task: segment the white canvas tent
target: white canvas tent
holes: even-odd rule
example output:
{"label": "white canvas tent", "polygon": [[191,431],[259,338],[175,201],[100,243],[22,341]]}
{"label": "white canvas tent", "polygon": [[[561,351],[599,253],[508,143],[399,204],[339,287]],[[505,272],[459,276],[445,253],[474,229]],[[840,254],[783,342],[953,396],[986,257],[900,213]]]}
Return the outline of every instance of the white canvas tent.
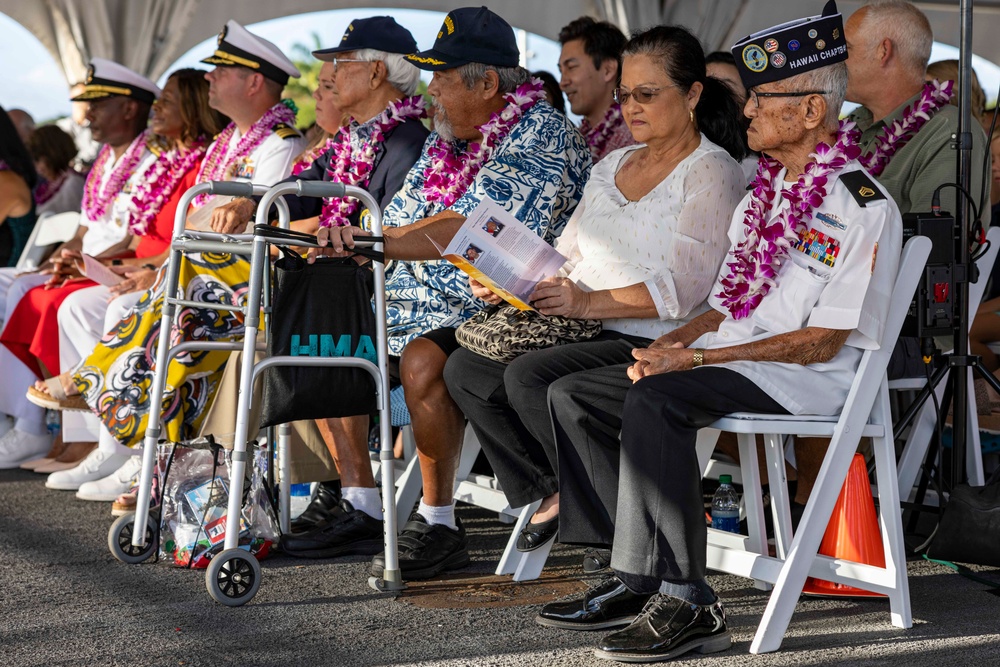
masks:
{"label": "white canvas tent", "polygon": [[[200,0],[0,0],[0,10],[32,32],[53,56],[70,82],[82,79],[87,61],[94,55],[115,60],[156,79],[184,52],[217,32],[229,17],[250,24],[278,17],[339,8],[401,8],[443,11],[475,3],[463,0]],[[555,40],[561,26],[583,14],[609,19],[628,31],[660,23],[684,24],[699,35],[707,50],[724,49],[750,32],[809,13],[819,13],[825,0],[492,0],[488,5],[517,27]],[[1000,63],[1000,43],[993,37],[1000,32],[1000,0],[976,0],[974,15],[974,53]],[[937,42],[958,45],[958,0],[929,0],[916,3],[930,18]],[[839,9],[847,16],[863,4],[858,0],[842,0]]]}

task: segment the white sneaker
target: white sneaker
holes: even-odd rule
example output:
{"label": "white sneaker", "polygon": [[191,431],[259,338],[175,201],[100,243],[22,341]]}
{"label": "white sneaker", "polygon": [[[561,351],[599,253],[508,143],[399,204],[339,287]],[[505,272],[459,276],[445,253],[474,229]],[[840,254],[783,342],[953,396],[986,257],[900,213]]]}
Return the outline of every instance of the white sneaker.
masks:
{"label": "white sneaker", "polygon": [[133,479],[137,476],[141,468],[141,461],[139,455],[129,456],[125,463],[115,472],[99,480],[83,483],[76,494],[77,499],[92,501],[114,501],[120,494],[128,492],[132,484]]}
{"label": "white sneaker", "polygon": [[103,479],[120,468],[130,456],[129,454],[110,453],[97,449],[92,452],[75,467],[69,470],[54,472],[48,476],[45,486],[50,489],[77,491],[82,484]]}
{"label": "white sneaker", "polygon": [[18,468],[23,462],[44,456],[53,443],[50,435],[38,436],[15,429],[9,429],[0,439],[0,469],[11,469]]}

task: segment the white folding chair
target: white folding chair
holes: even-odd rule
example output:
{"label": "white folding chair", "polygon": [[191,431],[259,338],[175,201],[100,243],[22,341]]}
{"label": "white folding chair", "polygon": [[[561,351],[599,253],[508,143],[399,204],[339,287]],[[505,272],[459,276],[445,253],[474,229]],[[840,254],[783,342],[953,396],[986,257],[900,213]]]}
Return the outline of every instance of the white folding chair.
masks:
{"label": "white folding chair", "polygon": [[[840,416],[733,414],[719,420],[708,428],[738,433],[750,536],[745,536],[708,529],[708,567],[717,570],[775,584],[750,650],[753,654],[778,650],[807,576],[849,585],[889,596],[892,624],[904,628],[912,626],[887,381],[885,374],[889,357],[930,252],[930,239],[915,236],[904,247],[879,350],[866,350]],[[818,555],[818,550],[861,436],[872,437],[877,476],[880,522],[887,565],[883,568]],[[790,505],[784,471],[782,439],[786,435],[833,437],[798,528],[792,539]],[[764,435],[775,531],[776,557],[767,556],[760,484],[754,440],[757,433]]]}
{"label": "white folding chair", "polygon": [[74,237],[78,229],[81,216],[80,212],[66,212],[58,214],[43,213],[36,222],[16,265],[17,270],[32,270],[38,268],[51,246],[68,241]]}
{"label": "white folding chair", "polygon": [[[913,421],[898,463],[898,485],[904,500],[909,498],[927,453],[937,420],[934,400],[927,400]],[[969,440],[966,450],[967,475],[971,484],[982,486],[985,482],[978,424],[977,406],[974,397],[974,375],[971,371],[968,375],[968,397],[967,432]],[[971,331],[972,322],[985,294],[986,287],[1000,248],[1000,227],[992,227],[987,234],[988,249],[976,263],[980,277],[977,283],[969,283],[969,326]],[[919,390],[927,383],[925,378],[905,378],[889,382],[889,390]],[[946,382],[941,381],[934,389],[939,404],[943,398]]]}

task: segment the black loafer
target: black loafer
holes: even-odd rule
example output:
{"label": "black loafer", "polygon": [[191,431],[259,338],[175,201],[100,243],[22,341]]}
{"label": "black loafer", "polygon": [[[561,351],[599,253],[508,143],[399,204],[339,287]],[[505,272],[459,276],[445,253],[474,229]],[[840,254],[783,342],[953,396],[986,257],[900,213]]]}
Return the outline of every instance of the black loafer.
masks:
{"label": "black loafer", "polygon": [[320,483],[315,496],[307,507],[290,525],[290,533],[301,533],[309,531],[321,522],[329,518],[333,508],[337,507],[341,499],[341,487],[339,481]]}
{"label": "black loafer", "polygon": [[[414,580],[431,578],[443,571],[458,569],[469,564],[470,560],[466,545],[466,532],[460,521],[456,519],[457,531],[438,524],[430,525],[420,514],[414,513],[403,527],[398,537],[399,561],[401,575],[404,580]],[[382,577],[385,565],[384,552],[374,557],[371,568],[371,574],[376,577]]]}
{"label": "black loafer", "polygon": [[536,617],[536,622],[544,626],[575,630],[600,630],[628,625],[640,614],[651,595],[638,595],[632,592],[614,575],[607,577],[583,594],[582,598],[555,602],[545,605]]}
{"label": "black loafer", "polygon": [[283,537],[281,545],[284,552],[292,556],[310,558],[324,558],[348,555],[370,555],[378,553],[383,546],[382,522],[371,517],[362,511],[354,509],[349,501],[341,500],[339,504],[332,508],[327,519],[319,523],[310,531]]}
{"label": "black loafer", "polygon": [[725,613],[720,603],[702,606],[696,605],[662,594],[656,594],[648,603],[640,615],[627,627],[603,638],[595,652],[597,657],[623,662],[640,663],[669,660],[688,652],[710,653],[727,650],[731,645],[731,636],[726,625]]}
{"label": "black loafer", "polygon": [[530,552],[536,550],[555,538],[558,531],[559,520],[558,515],[547,521],[537,524],[529,522],[521,531],[516,542],[516,549],[520,552]]}

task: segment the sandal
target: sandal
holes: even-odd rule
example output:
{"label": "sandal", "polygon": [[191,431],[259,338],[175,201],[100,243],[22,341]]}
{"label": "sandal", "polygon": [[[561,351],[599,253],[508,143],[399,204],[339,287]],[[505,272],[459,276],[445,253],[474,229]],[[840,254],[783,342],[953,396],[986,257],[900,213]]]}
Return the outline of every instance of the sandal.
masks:
{"label": "sandal", "polygon": [[67,396],[58,376],[43,380],[47,391],[42,391],[33,386],[28,388],[26,395],[27,400],[33,404],[46,409],[72,411],[90,412],[89,406],[81,394]]}

